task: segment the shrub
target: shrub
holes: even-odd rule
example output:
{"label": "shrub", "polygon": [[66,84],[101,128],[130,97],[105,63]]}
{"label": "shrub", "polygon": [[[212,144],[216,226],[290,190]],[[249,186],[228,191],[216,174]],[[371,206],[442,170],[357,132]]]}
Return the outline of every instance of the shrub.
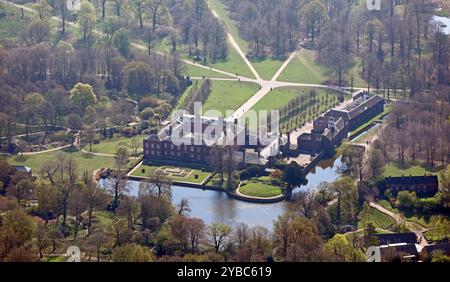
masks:
{"label": "shrub", "polygon": [[55,132],[57,133],[50,134],[48,137],[49,141],[52,142],[61,142],[65,141],[65,132]]}
{"label": "shrub", "polygon": [[160,103],[159,102],[156,98],[152,97],[144,97],[146,98],[142,98],[139,102],[139,108],[141,111],[147,108],[154,108],[158,107]]}
{"label": "shrub", "polygon": [[131,137],[137,135],[137,131],[134,128],[130,127],[126,127],[121,130],[121,134],[126,137]]}
{"label": "shrub", "polygon": [[145,108],[144,110],[140,112],[140,116],[142,120],[148,120],[154,116],[155,112],[152,108]]}
{"label": "shrub", "polygon": [[250,166],[248,168],[241,171],[239,176],[241,180],[245,180],[256,177],[262,176],[264,173],[264,168],[254,165]]}

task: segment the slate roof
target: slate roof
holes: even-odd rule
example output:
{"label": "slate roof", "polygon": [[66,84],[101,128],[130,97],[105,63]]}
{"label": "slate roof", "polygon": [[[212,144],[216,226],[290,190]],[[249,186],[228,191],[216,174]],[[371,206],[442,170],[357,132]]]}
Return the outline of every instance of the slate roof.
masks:
{"label": "slate roof", "polygon": [[438,176],[434,175],[426,175],[422,176],[411,176],[393,177],[389,177],[385,178],[385,181],[386,185],[402,185],[433,184],[438,185],[439,181],[438,180]]}
{"label": "slate roof", "polygon": [[422,252],[426,252],[430,255],[437,251],[441,251],[443,254],[444,255],[449,256],[450,254],[450,243],[440,243],[438,244],[426,246],[422,249]]}
{"label": "slate roof", "polygon": [[414,259],[417,258],[419,254],[417,250],[417,248],[415,244],[403,244],[405,245],[400,245],[384,247],[380,248],[380,252],[382,261],[386,261],[386,259],[393,259],[389,257],[392,255],[400,255],[400,253],[403,257],[409,257],[414,256],[413,260]]}
{"label": "slate roof", "polygon": [[377,234],[366,236],[366,240],[373,237],[377,238],[380,244],[381,245],[400,244],[398,243],[416,244],[417,242],[417,238],[415,233],[411,232],[407,233],[399,233]]}
{"label": "slate roof", "polygon": [[29,167],[25,166],[13,166],[14,169],[16,169],[16,171],[21,172],[29,173],[33,170]]}

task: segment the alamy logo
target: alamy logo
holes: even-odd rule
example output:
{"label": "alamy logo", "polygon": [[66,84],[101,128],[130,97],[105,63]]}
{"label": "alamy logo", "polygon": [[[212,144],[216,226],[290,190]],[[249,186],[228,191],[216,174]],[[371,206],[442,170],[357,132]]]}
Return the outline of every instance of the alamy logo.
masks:
{"label": "alamy logo", "polygon": [[71,246],[67,249],[66,254],[67,258],[67,262],[80,262],[81,260],[81,252],[79,247],[75,246]]}
{"label": "alamy logo", "polygon": [[66,0],[66,5],[68,10],[75,11],[79,11],[81,8],[81,0]]}
{"label": "alamy logo", "polygon": [[374,246],[370,246],[367,250],[366,254],[368,259],[368,262],[381,262],[381,254],[380,247]]}
{"label": "alamy logo", "polygon": [[377,11],[381,10],[381,0],[367,0],[367,8],[371,11]]}

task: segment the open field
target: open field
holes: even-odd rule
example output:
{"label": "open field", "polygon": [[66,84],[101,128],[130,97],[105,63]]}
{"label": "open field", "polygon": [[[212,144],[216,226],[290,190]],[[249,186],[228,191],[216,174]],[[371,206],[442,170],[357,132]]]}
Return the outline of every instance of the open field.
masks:
{"label": "open field", "polygon": [[315,51],[305,49],[301,49],[297,54],[297,56],[293,59],[280,76],[278,80],[281,81],[301,83],[311,83],[315,84],[324,82],[326,78],[327,69],[325,67],[321,66],[315,62]]}
{"label": "open field", "polygon": [[[278,110],[282,108],[298,96],[305,96],[305,100],[302,106],[307,108],[300,111],[299,115],[287,117],[280,116],[281,122],[282,130],[292,130],[299,127],[301,124],[300,119],[297,117],[302,114],[309,117],[307,121],[310,120],[334,106],[337,101],[337,96],[332,90],[317,89],[308,87],[284,87],[273,90],[260,100],[252,109],[256,111],[265,110],[269,111],[272,110]],[[328,98],[328,107],[326,103],[318,102],[312,106],[305,105],[310,101],[309,94],[312,89],[316,90],[316,97],[317,101],[326,101]],[[311,111],[314,107],[318,112]]]}
{"label": "open field", "polygon": [[[68,148],[61,151],[68,154],[77,164],[77,169],[80,174],[86,171],[93,171],[103,167],[106,168],[113,168],[115,165],[114,158],[105,156],[95,156],[91,154],[85,153]],[[34,155],[28,156],[24,156],[22,160],[16,156],[9,156],[7,159],[11,165],[23,165],[32,168],[34,175],[37,175],[42,165],[45,161],[52,160],[59,151],[52,151],[54,152],[45,153]]]}
{"label": "open field", "polygon": [[257,84],[246,82],[222,81],[211,81],[212,85],[211,89],[211,93],[205,102],[203,106],[203,114],[208,110],[218,110],[224,115],[227,110],[234,111],[237,109],[259,90],[259,86]]}
{"label": "open field", "polygon": [[183,68],[185,68],[183,72],[185,76],[194,77],[198,77],[217,78],[230,78],[230,76],[225,75],[221,73],[216,72],[205,69],[188,64],[184,64]]}
{"label": "open field", "polygon": [[282,194],[282,190],[278,187],[262,183],[256,183],[250,182],[242,186],[241,186],[239,190],[241,194],[243,194],[249,196],[267,198],[278,196]]}
{"label": "open field", "polygon": [[375,226],[383,229],[387,229],[393,225],[394,223],[395,225],[395,220],[391,217],[381,212],[376,209],[371,207],[365,206],[367,210],[360,212],[362,213],[360,214],[365,216],[364,220],[360,219],[358,223],[358,228],[364,228],[363,224],[365,219],[366,223],[371,222],[373,222]]}
{"label": "open field", "polygon": [[6,15],[4,17],[0,18],[0,38],[5,39],[12,39],[14,40],[17,36],[26,26],[26,20],[20,20],[18,13],[20,12],[9,5],[4,5],[5,7],[5,11]]}
{"label": "open field", "polygon": [[387,176],[397,177],[405,175],[406,176],[412,175],[415,176],[419,176],[427,174],[438,175],[438,177],[441,170],[432,170],[423,166],[419,164],[411,164],[404,167],[402,167],[396,162],[391,162],[385,166],[384,169],[383,177],[389,177]]}
{"label": "open field", "polygon": [[[134,171],[133,175],[140,177],[147,177],[152,174],[162,172],[169,178],[173,181],[195,183],[200,184],[212,173],[208,172],[204,172],[200,170],[189,168],[182,167],[164,166],[157,166],[141,165]],[[171,173],[172,170],[180,171],[180,173]]]}
{"label": "open field", "polygon": [[215,68],[232,73],[232,74],[236,74],[251,78],[255,78],[252,73],[238,53],[229,42],[228,44],[229,48],[228,49],[228,58],[225,60],[219,60],[215,62],[209,62],[209,65]]}
{"label": "open field", "polygon": [[271,80],[272,78],[282,65],[283,65],[284,61],[282,60],[275,59],[270,57],[266,57],[265,59],[257,60],[251,60],[251,62],[254,67],[262,78],[266,80]]}
{"label": "open field", "polygon": [[278,88],[273,90],[261,99],[252,109],[256,111],[263,110],[274,110],[279,109],[286,105],[290,101],[298,96],[304,95],[308,95],[311,89],[312,88],[301,87],[303,88],[297,87],[284,87],[282,88]]}
{"label": "open field", "polygon": [[[145,135],[136,135],[138,136],[130,137],[125,137],[115,138],[111,140],[106,140],[98,144],[93,144],[92,147],[92,152],[95,153],[109,154],[114,155],[116,152],[117,147],[120,145],[124,145],[129,148],[130,154],[134,154],[134,150],[132,150],[131,146],[132,142],[136,142],[143,143],[143,139],[147,136]],[[89,151],[89,145],[87,145],[83,148],[87,151]],[[143,150],[142,149],[142,143],[141,147],[138,151],[138,153]]]}

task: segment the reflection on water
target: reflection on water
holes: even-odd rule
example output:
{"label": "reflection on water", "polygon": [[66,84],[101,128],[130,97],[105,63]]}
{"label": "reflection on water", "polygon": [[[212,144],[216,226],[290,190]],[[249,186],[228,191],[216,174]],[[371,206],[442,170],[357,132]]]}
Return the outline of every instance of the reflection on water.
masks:
{"label": "reflection on water", "polygon": [[434,22],[438,22],[442,24],[443,25],[442,28],[444,33],[448,35],[450,35],[450,18],[437,16],[434,16],[433,19]]}
{"label": "reflection on water", "polygon": [[[273,222],[280,215],[289,209],[290,204],[286,201],[272,204],[263,204],[249,203],[230,198],[227,194],[215,191],[202,191],[204,190],[174,186],[172,190],[173,199],[173,203],[177,204],[184,198],[188,199],[192,210],[190,216],[203,219],[205,223],[218,222],[234,226],[239,223],[246,223],[250,226],[260,225],[272,229]],[[317,166],[307,177],[308,181],[308,185],[295,190],[294,193],[306,189],[314,189],[320,182],[332,182],[340,176],[336,169],[341,165],[341,157],[328,160],[322,160]],[[134,181],[130,181],[130,195],[137,196],[139,189],[139,182]]]}

